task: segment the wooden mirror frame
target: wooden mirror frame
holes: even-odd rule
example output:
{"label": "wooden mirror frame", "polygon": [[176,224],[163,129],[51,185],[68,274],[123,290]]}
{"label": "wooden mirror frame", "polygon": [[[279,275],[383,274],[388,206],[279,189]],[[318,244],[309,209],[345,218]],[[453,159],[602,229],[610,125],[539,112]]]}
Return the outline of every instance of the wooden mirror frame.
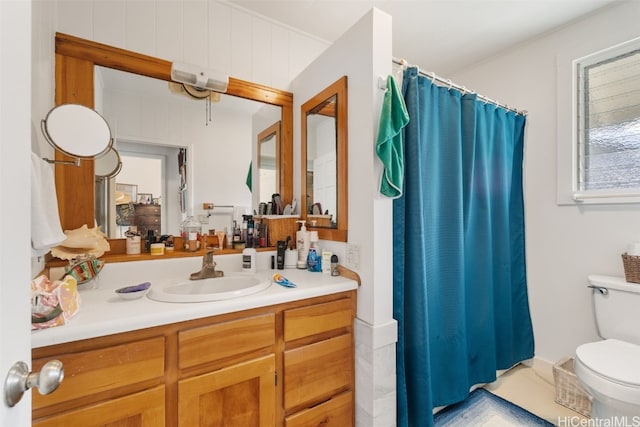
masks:
{"label": "wooden mirror frame", "polygon": [[343,76],[335,82],[307,101],[301,107],[301,219],[307,220],[307,119],[307,113],[335,95],[337,99],[336,126],[336,156],[337,178],[337,209],[336,216],[337,228],[314,227],[307,221],[306,226],[308,230],[317,231],[320,239],[346,242],[348,230],[348,121],[347,76]]}
{"label": "wooden mirror frame", "polygon": [[[170,81],[171,61],[164,60],[60,33],[56,33],[55,42],[55,105],[70,103],[79,104],[94,109],[94,69],[96,65],[163,80]],[[95,222],[94,160],[82,160],[79,167],[55,165],[55,178],[61,225],[64,230],[76,229],[85,224],[92,228]],[[291,203],[293,196],[293,131],[293,93],[237,79],[230,77],[226,94],[281,107],[281,124],[280,141],[281,145],[279,177],[281,197],[284,203]],[[74,160],[57,151],[55,155],[55,160]]]}

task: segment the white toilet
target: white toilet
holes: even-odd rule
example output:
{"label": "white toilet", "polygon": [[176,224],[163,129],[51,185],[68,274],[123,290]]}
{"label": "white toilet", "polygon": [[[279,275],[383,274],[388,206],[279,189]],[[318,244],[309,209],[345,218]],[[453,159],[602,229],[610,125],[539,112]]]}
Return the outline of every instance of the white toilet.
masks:
{"label": "white toilet", "polygon": [[626,283],[623,278],[593,275],[588,278],[592,293],[594,312],[599,334],[604,340],[580,345],[576,350],[574,368],[579,381],[592,397],[592,418],[606,418],[640,416],[640,284]]}

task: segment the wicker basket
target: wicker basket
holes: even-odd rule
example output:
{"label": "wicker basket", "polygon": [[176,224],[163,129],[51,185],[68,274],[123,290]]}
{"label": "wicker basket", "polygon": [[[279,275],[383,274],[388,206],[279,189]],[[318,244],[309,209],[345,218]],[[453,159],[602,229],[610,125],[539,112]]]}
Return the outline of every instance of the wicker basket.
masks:
{"label": "wicker basket", "polygon": [[591,400],[589,396],[579,383],[573,367],[574,359],[569,357],[562,359],[553,365],[553,373],[555,385],[555,402],[579,413],[587,417],[591,417]]}
{"label": "wicker basket", "polygon": [[625,252],[622,256],[623,263],[625,275],[625,281],[633,283],[640,283],[640,256],[630,255]]}

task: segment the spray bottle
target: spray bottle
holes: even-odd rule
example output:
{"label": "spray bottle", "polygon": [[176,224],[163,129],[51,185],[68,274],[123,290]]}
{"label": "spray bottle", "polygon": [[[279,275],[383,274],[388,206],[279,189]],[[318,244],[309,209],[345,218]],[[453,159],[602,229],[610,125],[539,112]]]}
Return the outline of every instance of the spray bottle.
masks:
{"label": "spray bottle", "polygon": [[306,221],[304,220],[298,220],[297,223],[301,223],[300,230],[297,231],[296,236],[296,246],[298,253],[297,269],[307,269],[307,260],[309,245],[309,233],[307,230],[305,225]]}

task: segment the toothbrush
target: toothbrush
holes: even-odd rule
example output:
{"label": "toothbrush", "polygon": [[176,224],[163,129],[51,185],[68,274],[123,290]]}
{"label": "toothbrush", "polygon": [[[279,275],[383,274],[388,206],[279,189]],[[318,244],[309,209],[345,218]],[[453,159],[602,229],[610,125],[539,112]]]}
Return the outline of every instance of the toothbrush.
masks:
{"label": "toothbrush", "polygon": [[274,273],[273,278],[274,282],[280,285],[285,287],[292,288],[297,287],[295,286],[297,285],[290,281],[279,273]]}

